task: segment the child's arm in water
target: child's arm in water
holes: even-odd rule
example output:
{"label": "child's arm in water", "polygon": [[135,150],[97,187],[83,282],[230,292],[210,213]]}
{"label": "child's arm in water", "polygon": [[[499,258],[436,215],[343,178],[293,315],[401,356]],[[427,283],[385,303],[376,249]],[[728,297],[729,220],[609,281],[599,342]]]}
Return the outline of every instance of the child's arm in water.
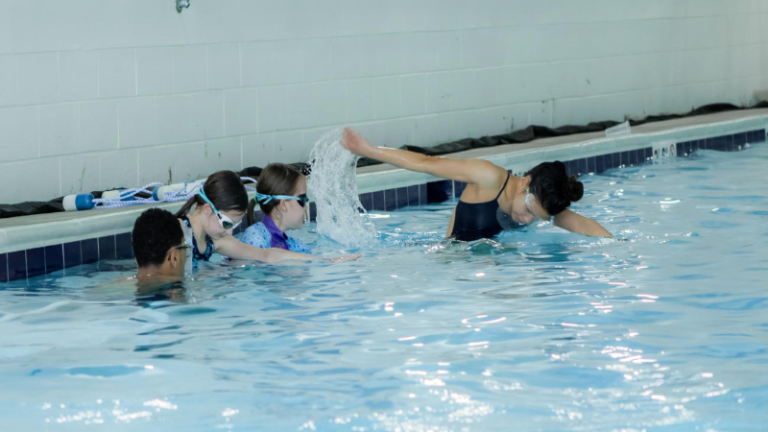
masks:
{"label": "child's arm in water", "polygon": [[593,219],[580,215],[568,209],[566,209],[554,217],[554,225],[572,232],[586,235],[612,238],[614,236]]}
{"label": "child's arm in water", "polygon": [[503,171],[504,178],[507,171],[488,161],[479,159],[456,159],[445,157],[434,157],[403,150],[371,146],[362,135],[346,127],[340,144],[353,154],[370,158],[412,171],[427,173],[437,177],[469,183],[482,187],[498,188],[499,170]]}
{"label": "child's arm in water", "polygon": [[338,262],[350,260],[354,260],[360,257],[360,254],[353,254],[329,259],[290,251],[277,248],[261,249],[241,242],[232,236],[227,236],[215,241],[215,246],[216,252],[233,259],[241,259],[254,260],[271,263],[287,260],[314,261],[318,260],[323,261]]}

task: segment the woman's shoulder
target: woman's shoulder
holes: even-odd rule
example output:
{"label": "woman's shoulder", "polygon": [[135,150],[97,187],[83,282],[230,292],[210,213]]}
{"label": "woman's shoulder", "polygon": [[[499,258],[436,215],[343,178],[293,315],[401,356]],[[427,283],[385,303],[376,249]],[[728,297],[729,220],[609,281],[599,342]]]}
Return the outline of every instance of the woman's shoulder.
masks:
{"label": "woman's shoulder", "polygon": [[270,236],[266,227],[263,223],[259,222],[248,227],[242,234],[239,240],[242,242],[258,248],[271,248]]}
{"label": "woman's shoulder", "polygon": [[462,201],[469,203],[477,203],[490,201],[499,195],[499,194],[509,182],[516,185],[517,177],[513,175],[507,170],[488,161],[483,161],[487,163],[487,171],[484,175],[485,182],[474,184],[468,184],[461,196]]}
{"label": "woman's shoulder", "polygon": [[489,161],[480,159],[473,159],[475,172],[477,173],[475,185],[479,190],[484,190],[488,189],[493,190],[498,190],[507,181],[508,175],[513,177],[508,170]]}

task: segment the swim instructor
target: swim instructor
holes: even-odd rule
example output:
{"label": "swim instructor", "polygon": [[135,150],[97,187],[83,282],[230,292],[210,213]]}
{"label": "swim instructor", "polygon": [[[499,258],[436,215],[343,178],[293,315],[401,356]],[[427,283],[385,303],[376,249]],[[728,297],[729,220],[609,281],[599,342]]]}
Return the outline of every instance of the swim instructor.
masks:
{"label": "swim instructor", "polygon": [[554,225],[572,232],[593,236],[612,237],[610,233],[595,220],[580,215],[569,209],[571,203],[579,200],[583,195],[583,184],[574,177],[568,177],[564,164],[559,161],[541,163],[521,177],[512,175],[505,169],[483,159],[457,159],[446,157],[434,157],[403,150],[371,146],[363,136],[346,127],[341,142],[342,146],[354,154],[394,165],[407,170],[426,173],[438,177],[467,183],[449,223],[447,235],[458,240],[467,241],[493,237],[503,230],[517,229],[532,223],[537,220],[552,221]]}

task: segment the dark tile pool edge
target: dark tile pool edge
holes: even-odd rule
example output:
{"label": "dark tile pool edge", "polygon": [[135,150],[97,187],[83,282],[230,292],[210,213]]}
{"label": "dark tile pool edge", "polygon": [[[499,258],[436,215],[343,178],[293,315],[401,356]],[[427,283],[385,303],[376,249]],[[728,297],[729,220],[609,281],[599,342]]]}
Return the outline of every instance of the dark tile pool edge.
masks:
{"label": "dark tile pool edge", "polygon": [[[0,283],[15,281],[24,279],[106,259],[132,259],[133,255],[130,232],[42,247],[0,254]],[[411,186],[395,188],[360,194],[359,199],[365,211],[390,211],[402,208],[442,202],[460,197],[467,183],[450,180],[440,180]],[[567,173],[578,177],[590,173],[599,174],[611,169],[642,164],[650,160],[653,155],[653,147],[645,147],[637,149],[563,161],[566,166]],[[675,143],[676,157],[685,157],[699,149],[722,151],[739,151],[751,143],[762,143],[766,141],[766,129],[762,128],[740,133]],[[316,221],[316,206],[310,203],[310,221]],[[233,233],[240,234],[246,228],[241,224]],[[257,222],[264,217],[260,210],[256,215]],[[519,171],[512,174],[524,174]]]}

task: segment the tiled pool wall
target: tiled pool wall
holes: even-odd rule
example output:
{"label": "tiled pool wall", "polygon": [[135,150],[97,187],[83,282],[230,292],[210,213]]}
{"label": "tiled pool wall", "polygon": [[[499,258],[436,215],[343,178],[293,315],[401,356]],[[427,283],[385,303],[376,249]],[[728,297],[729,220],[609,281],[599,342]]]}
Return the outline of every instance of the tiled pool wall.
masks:
{"label": "tiled pool wall", "polygon": [[[133,259],[131,232],[119,234],[0,254],[0,283],[25,279],[103,260]],[[406,207],[442,202],[459,197],[467,183],[449,180],[441,180],[421,184],[360,194],[359,198],[366,211],[391,211]],[[590,173],[598,174],[610,169],[641,164],[650,160],[653,154],[652,146],[637,149],[564,161],[569,175],[579,176]],[[676,143],[677,157],[684,157],[697,150],[702,149],[721,151],[739,151],[748,143],[766,142],[766,129],[757,129],[746,132]],[[316,217],[315,204],[310,203],[310,218],[313,222]],[[246,227],[242,226],[235,231],[236,235]]]}
{"label": "tiled pool wall", "polygon": [[[364,208],[368,211],[390,211],[409,206],[443,202],[450,199],[459,198],[467,183],[450,180],[441,180],[423,184],[360,194],[360,200]],[[653,155],[653,148],[649,146],[638,149],[576,159],[564,161],[568,175],[580,176],[590,173],[598,174],[617,167],[638,165],[649,161]],[[685,156],[696,150],[703,149],[722,151],[739,151],[747,144],[765,142],[766,138],[765,128],[746,132],[703,139],[676,143],[676,153],[678,157]],[[520,175],[525,173],[509,171],[513,174]]]}

